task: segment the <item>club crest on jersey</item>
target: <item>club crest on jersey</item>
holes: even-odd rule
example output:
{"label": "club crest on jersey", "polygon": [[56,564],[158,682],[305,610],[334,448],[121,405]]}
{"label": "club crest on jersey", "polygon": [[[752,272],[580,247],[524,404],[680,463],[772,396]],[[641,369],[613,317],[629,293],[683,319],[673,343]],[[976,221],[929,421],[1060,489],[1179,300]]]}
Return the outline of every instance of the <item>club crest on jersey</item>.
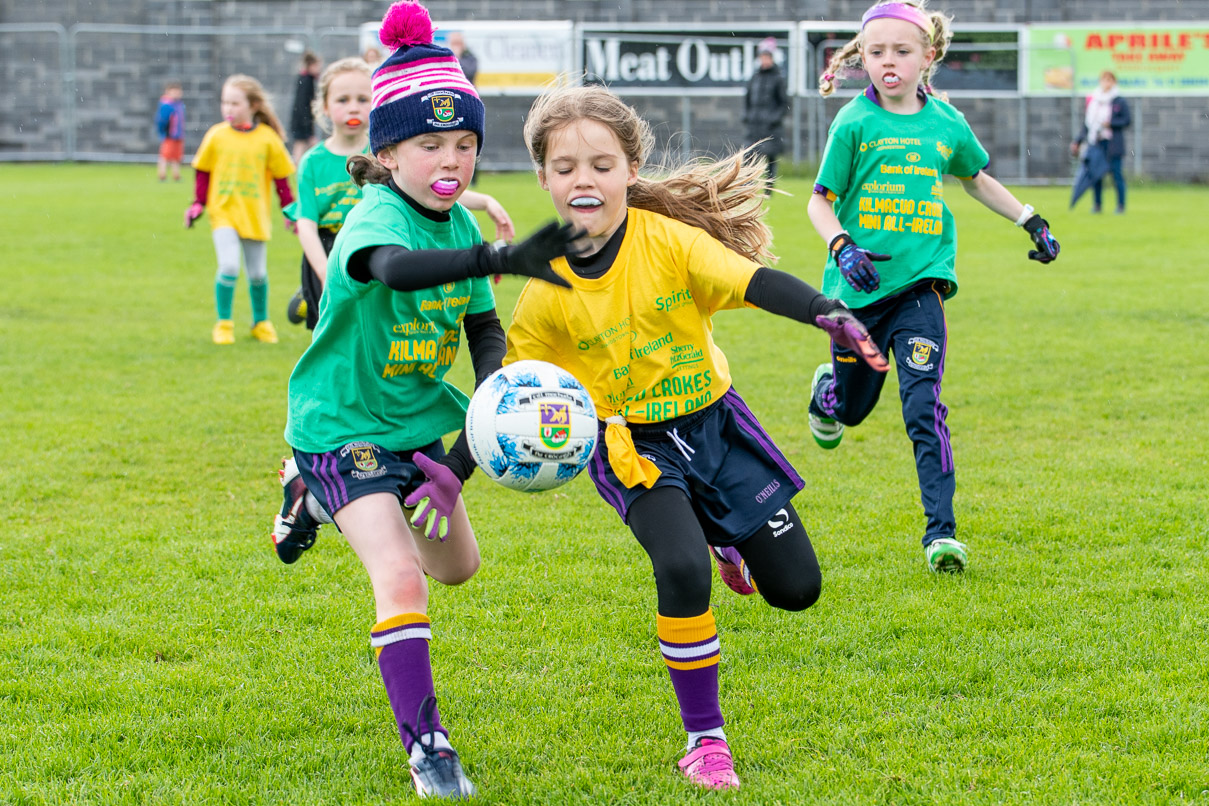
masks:
{"label": "club crest on jersey", "polygon": [[378,462],[373,448],[369,447],[357,447],[351,449],[355,467],[363,471],[368,472],[378,469]]}
{"label": "club crest on jersey", "polygon": [[433,95],[431,98],[434,116],[438,122],[446,123],[452,121],[455,115],[453,100],[452,95]]}
{"label": "club crest on jersey", "polygon": [[563,402],[541,402],[539,412],[540,438],[543,445],[548,448],[555,449],[563,447],[568,442],[570,434],[569,405]]}
{"label": "club crest on jersey", "polygon": [[935,365],[932,360],[934,353],[939,352],[939,346],[930,340],[922,337],[912,337],[907,342],[913,346],[908,363],[911,368],[921,371],[927,371],[933,369]]}

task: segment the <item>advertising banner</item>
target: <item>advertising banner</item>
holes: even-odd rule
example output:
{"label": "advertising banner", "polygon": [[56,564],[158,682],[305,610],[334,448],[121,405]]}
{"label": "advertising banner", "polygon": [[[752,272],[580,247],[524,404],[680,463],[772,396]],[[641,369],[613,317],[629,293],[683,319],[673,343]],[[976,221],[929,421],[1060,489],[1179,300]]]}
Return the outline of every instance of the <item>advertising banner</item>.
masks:
{"label": "advertising banner", "polygon": [[[726,90],[742,92],[748,79],[757,68],[757,46],[762,39],[771,36],[777,40],[778,51],[774,58],[787,73],[792,73],[788,56],[792,23],[772,23],[757,27],[723,27],[629,26],[625,28],[585,25],[581,27],[580,65],[586,83],[603,83],[620,93],[658,95],[724,94]],[[789,86],[792,92],[793,78],[789,75]]]}
{"label": "advertising banner", "polygon": [[[478,71],[474,82],[481,94],[535,94],[559,77],[570,74],[573,69],[573,29],[571,21],[480,21],[442,22],[434,34],[434,43],[445,46],[450,32],[461,32],[467,49],[476,58]],[[361,51],[370,45],[381,48],[377,37],[378,23],[367,23],[361,27]]]}
{"label": "advertising banner", "polygon": [[1097,87],[1101,71],[1110,70],[1117,76],[1119,90],[1125,95],[1209,95],[1209,24],[1163,23],[1115,24],[1073,23],[1031,25],[1026,32],[1028,45],[1024,91],[1032,95],[1067,94],[1088,94]]}

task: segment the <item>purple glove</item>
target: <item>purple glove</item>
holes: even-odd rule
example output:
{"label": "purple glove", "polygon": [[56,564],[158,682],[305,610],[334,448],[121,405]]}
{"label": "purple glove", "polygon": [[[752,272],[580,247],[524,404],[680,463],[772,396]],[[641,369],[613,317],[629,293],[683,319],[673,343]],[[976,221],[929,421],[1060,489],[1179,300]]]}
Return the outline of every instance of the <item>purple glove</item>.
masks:
{"label": "purple glove", "polygon": [[885,356],[873,341],[864,325],[847,308],[839,307],[829,313],[815,317],[816,326],[828,333],[835,344],[858,353],[872,369],[883,373],[888,370],[889,364]]}
{"label": "purple glove", "polygon": [[871,292],[880,286],[880,277],[872,261],[885,261],[891,259],[890,255],[875,253],[857,246],[851,237],[846,233],[841,233],[830,242],[829,249],[834,256],[838,267],[847,282],[857,291]]}
{"label": "purple glove", "polygon": [[410,522],[424,533],[429,541],[438,538],[444,543],[448,534],[448,522],[456,505],[463,484],[448,467],[431,459],[422,453],[416,452],[411,460],[425,473],[428,480],[405,499],[404,506],[417,508]]}
{"label": "purple glove", "polygon": [[186,228],[191,228],[193,224],[204,213],[204,205],[199,202],[193,202],[185,212],[184,221]]}
{"label": "purple glove", "polygon": [[1023,227],[1028,233],[1037,249],[1029,251],[1028,255],[1029,259],[1038,261],[1044,264],[1054,261],[1060,252],[1060,244],[1050,233],[1048,222],[1035,213],[1024,223]]}

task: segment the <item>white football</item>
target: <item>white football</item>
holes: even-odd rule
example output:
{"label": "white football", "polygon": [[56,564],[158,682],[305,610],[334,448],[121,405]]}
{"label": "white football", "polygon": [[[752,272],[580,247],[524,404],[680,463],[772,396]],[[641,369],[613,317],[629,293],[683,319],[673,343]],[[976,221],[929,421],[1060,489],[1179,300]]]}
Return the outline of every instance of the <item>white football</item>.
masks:
{"label": "white football", "polygon": [[497,370],[480,385],[471,399],[466,416],[466,432],[470,450],[477,465],[494,481],[515,490],[538,492],[555,488],[575,478],[586,466],[596,447],[598,428],[595,407],[587,391],[573,375],[550,363],[534,360],[522,360]]}

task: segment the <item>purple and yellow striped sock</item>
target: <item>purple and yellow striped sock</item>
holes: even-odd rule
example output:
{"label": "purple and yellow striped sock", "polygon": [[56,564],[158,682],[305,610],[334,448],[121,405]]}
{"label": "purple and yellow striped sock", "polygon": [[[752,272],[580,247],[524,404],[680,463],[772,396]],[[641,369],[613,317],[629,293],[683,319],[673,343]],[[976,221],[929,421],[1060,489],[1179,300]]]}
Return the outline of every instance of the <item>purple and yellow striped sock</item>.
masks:
{"label": "purple and yellow striped sock", "polygon": [[719,702],[718,669],[720,646],[712,611],[708,610],[703,614],[688,618],[674,618],[657,615],[657,631],[661,650],[670,675],[686,731],[693,732],[707,731],[721,727],[724,723]]}
{"label": "purple and yellow striped sock", "polygon": [[387,619],[375,625],[371,633],[371,644],[375,649],[381,673],[391,707],[399,727],[400,736],[409,754],[415,741],[412,732],[440,732],[448,736],[448,732],[440,723],[439,713],[433,707],[431,724],[420,725],[416,724],[420,707],[426,698],[435,696],[429,651],[431,636],[430,618],[421,613],[404,613]]}

